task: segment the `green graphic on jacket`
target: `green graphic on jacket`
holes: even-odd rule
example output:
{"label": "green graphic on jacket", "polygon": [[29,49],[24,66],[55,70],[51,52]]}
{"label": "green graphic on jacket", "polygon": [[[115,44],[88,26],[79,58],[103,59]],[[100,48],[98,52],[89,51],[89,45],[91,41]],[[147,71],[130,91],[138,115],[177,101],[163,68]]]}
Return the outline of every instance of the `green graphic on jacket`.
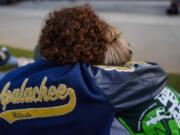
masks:
{"label": "green graphic on jacket", "polygon": [[118,119],[127,129],[132,135],[180,135],[180,98],[179,94],[174,92],[174,91],[170,88],[167,87],[163,89],[160,94],[155,97],[154,100],[155,102],[142,112],[138,122],[138,131],[133,131],[131,127],[126,123],[126,121],[119,117]]}

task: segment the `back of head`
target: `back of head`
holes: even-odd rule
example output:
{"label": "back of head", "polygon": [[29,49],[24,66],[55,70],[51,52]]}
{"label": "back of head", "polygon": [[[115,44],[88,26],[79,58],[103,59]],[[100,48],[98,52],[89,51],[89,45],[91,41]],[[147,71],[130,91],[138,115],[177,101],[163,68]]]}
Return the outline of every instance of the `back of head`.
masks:
{"label": "back of head", "polygon": [[[103,20],[98,17],[89,5],[79,6],[70,8],[66,8],[49,13],[49,14],[42,29],[41,34],[39,40],[39,44],[40,52],[41,56],[49,60],[54,61],[59,64],[70,64],[75,63],[79,61],[94,65],[99,64],[114,65],[118,65],[123,64],[131,58],[131,54],[127,51],[130,48],[126,45],[121,45],[122,43],[118,40],[120,37],[117,38],[117,33],[113,31],[111,26],[109,25]],[[123,57],[119,59],[122,55]]]}
{"label": "back of head", "polygon": [[49,14],[48,17],[45,22],[45,26],[43,27],[39,41],[40,51],[41,55],[47,59],[54,61],[60,64],[67,64],[74,63],[78,61],[87,62],[85,63],[94,64],[103,64],[104,54],[104,53],[106,49],[105,42],[105,38],[104,34],[108,26],[107,24],[96,15],[89,5],[83,5],[85,6],[81,6],[69,8],[65,8],[61,10],[57,11],[55,11]]}

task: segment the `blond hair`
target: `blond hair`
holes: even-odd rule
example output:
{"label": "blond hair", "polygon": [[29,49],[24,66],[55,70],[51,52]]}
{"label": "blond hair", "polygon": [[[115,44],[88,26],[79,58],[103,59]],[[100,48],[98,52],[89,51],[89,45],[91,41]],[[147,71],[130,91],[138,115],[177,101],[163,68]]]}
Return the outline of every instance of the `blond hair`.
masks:
{"label": "blond hair", "polygon": [[127,63],[127,62],[131,60],[132,56],[132,51],[130,47],[126,41],[122,38],[122,35],[117,29],[113,27],[109,27],[109,28],[105,36],[106,36],[107,42],[108,43],[107,46],[107,50],[105,54],[105,59],[104,61],[105,65],[111,65],[122,66]]}

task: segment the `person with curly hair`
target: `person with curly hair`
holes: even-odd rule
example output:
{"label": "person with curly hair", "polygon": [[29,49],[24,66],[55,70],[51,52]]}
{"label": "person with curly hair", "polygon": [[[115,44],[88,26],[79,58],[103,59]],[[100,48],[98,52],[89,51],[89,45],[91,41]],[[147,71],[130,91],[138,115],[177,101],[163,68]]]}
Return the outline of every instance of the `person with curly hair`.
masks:
{"label": "person with curly hair", "polygon": [[[111,53],[110,51],[114,50],[112,54],[116,53],[118,58],[120,58],[117,64],[124,64],[131,59],[131,48],[127,45],[126,41],[121,38],[120,39],[121,33],[101,19],[94,13],[90,6],[86,5],[81,7],[75,8],[66,8],[60,11],[55,11],[49,14],[41,33],[39,41],[40,54],[45,58],[54,61],[59,64],[70,64],[75,63],[79,61],[94,65],[99,64],[113,64],[111,60],[109,62],[109,56],[104,53]],[[121,49],[115,49],[119,47]]]}
{"label": "person with curly hair", "polygon": [[[17,69],[7,74],[0,82],[0,135],[7,135],[13,134],[24,135],[36,135],[40,134],[47,135],[106,135],[155,134],[161,132],[175,135],[178,134],[179,114],[178,110],[179,100],[176,95],[170,88],[166,87],[166,74],[156,63],[134,62],[130,62],[132,55],[132,51],[128,44],[119,31],[114,27],[107,23],[102,19],[98,17],[89,5],[83,5],[74,7],[53,11],[47,17],[43,25],[39,39],[38,46],[40,53],[40,58],[33,63]],[[172,124],[169,126],[169,121]]]}

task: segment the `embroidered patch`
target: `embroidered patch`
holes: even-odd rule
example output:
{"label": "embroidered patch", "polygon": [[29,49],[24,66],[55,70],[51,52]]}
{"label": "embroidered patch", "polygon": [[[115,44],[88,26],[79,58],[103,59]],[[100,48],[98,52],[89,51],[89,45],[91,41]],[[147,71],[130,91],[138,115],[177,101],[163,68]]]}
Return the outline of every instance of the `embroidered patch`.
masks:
{"label": "embroidered patch", "polygon": [[[4,119],[10,123],[12,123],[19,120],[27,119],[42,118],[56,116],[62,116],[67,114],[71,112],[75,109],[76,103],[76,96],[75,91],[74,89],[69,87],[69,89],[65,84],[61,84],[57,87],[52,85],[48,88],[46,87],[47,77],[44,77],[40,85],[40,87],[36,86],[37,87],[26,87],[27,83],[28,83],[29,79],[25,79],[22,84],[20,88],[12,89],[14,90],[9,90],[11,84],[10,82],[6,83],[0,94],[0,102],[2,106],[2,111],[4,111],[0,113],[0,118]],[[33,108],[22,109],[12,110],[6,110],[7,106],[10,104],[20,104],[33,103],[54,102],[60,100],[67,100],[65,99],[69,99],[68,103],[58,106],[49,107]]]}

